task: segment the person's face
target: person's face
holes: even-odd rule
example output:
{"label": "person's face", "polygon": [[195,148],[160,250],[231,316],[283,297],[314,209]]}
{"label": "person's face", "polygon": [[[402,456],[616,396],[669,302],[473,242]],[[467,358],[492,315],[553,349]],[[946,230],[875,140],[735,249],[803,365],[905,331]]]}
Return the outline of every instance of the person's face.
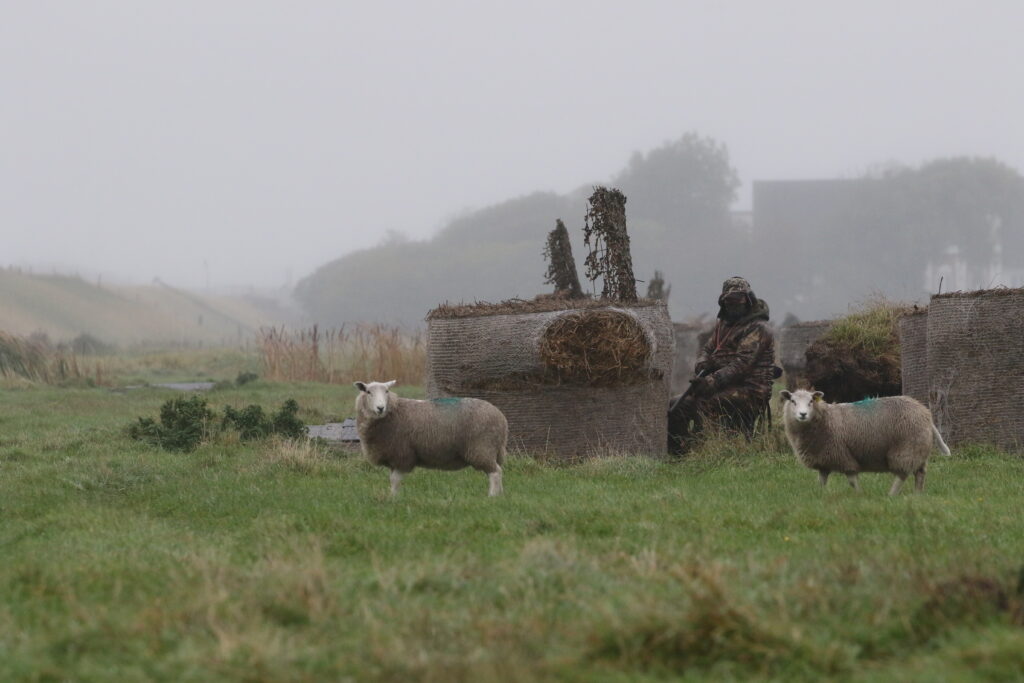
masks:
{"label": "person's face", "polygon": [[746,310],[747,298],[743,292],[731,292],[722,297],[721,301],[721,305],[725,312],[730,315],[742,314]]}

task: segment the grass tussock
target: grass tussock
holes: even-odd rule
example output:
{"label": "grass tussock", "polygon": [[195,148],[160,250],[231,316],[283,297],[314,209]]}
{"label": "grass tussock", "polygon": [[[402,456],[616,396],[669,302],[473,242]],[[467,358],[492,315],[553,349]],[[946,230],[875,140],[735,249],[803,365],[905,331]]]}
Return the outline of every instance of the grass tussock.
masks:
{"label": "grass tussock", "polygon": [[858,305],[846,316],[835,320],[822,336],[822,339],[834,346],[876,357],[891,357],[898,363],[900,359],[898,320],[913,308],[908,305],[892,301],[880,295],[876,295]]}
{"label": "grass tussock", "polygon": [[327,447],[315,440],[306,438],[292,439],[275,436],[265,442],[259,453],[259,462],[263,465],[271,467],[279,467],[296,472],[309,473],[315,473],[327,470],[331,462],[331,458]]}
{"label": "grass tussock", "polygon": [[409,333],[397,328],[379,324],[322,330],[316,325],[308,329],[290,332],[282,328],[264,328],[259,332],[257,341],[264,378],[274,381],[309,381],[331,383],[349,383],[358,379],[366,381],[375,380],[381,381],[396,380],[401,384],[420,384],[423,380],[426,363],[424,338],[420,332]]}
{"label": "grass tussock", "polygon": [[694,670],[707,670],[724,663],[735,669],[763,675],[779,674],[779,668],[789,668],[793,661],[800,661],[809,669],[822,673],[836,673],[843,664],[834,651],[820,652],[777,622],[767,619],[764,613],[734,597],[728,587],[727,572],[717,565],[686,564],[668,571],[682,586],[682,595],[671,601],[646,601],[606,614],[606,619],[590,637],[590,657],[610,661],[627,670],[687,672]]}

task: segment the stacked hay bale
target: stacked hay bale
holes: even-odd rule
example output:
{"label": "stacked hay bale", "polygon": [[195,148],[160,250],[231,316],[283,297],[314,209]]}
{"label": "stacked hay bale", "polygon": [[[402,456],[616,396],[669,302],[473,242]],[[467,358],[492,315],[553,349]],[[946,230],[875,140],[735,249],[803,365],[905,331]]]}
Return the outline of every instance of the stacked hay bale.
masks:
{"label": "stacked hay bale", "polygon": [[834,321],[820,337],[806,349],[806,377],[811,386],[823,392],[829,402],[852,402],[871,397],[900,395],[902,391],[900,346],[898,332],[898,319],[908,311],[908,307],[880,299],[869,302],[845,317]]}
{"label": "stacked hay bale", "polygon": [[1024,289],[995,289],[932,296],[927,318],[927,363],[929,375],[929,397],[934,418],[947,443],[951,446],[968,442],[992,443],[1010,450],[1024,450],[1024,300]]}
{"label": "stacked hay bale", "polygon": [[703,345],[700,342],[701,333],[705,331],[708,326],[695,323],[679,322],[681,323],[673,323],[675,346],[675,355],[670,385],[671,395],[676,395],[686,390],[689,385],[689,380],[693,377],[694,367]]}
{"label": "stacked hay bale", "polygon": [[901,381],[903,394],[912,397],[927,406],[929,405],[929,384],[927,354],[927,308],[916,308],[899,319],[900,354],[901,358]]}
{"label": "stacked hay bale", "polygon": [[671,323],[664,303],[645,300],[629,304],[587,300],[546,300],[535,302],[516,301],[498,305],[440,306],[427,316],[427,393],[430,398],[465,396],[486,399],[502,410],[509,422],[509,446],[535,454],[548,454],[571,460],[601,452],[663,453],[667,439],[666,409],[674,353]]}
{"label": "stacked hay bale", "polygon": [[815,341],[825,333],[832,321],[823,320],[798,323],[782,327],[779,337],[778,350],[779,361],[785,374],[787,389],[791,391],[808,386],[806,378],[806,351]]}

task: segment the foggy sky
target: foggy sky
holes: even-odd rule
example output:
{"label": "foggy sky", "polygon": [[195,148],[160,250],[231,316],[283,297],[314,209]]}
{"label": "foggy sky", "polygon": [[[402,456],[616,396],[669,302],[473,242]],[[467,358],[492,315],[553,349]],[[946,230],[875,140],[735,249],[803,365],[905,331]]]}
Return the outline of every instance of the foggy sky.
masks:
{"label": "foggy sky", "polygon": [[964,154],[994,156],[1024,171],[1023,2],[993,1],[833,2],[449,2],[441,3],[245,2],[45,2],[4,2],[0,15],[0,265],[53,265],[140,283],[156,277],[179,286],[282,285],[355,248],[377,244],[389,230],[426,238],[457,212],[541,189],[563,192],[612,177],[636,150],[647,150],[692,129],[726,143],[744,184],[738,208],[748,206],[751,180],[856,176],[881,161],[919,162],[936,157]]}

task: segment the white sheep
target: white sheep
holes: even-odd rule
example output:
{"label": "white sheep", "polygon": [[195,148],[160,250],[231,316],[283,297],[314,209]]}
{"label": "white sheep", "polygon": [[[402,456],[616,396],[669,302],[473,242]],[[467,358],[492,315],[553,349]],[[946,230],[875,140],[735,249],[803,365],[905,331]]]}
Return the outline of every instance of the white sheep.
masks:
{"label": "white sheep", "polygon": [[506,452],[508,429],[507,420],[498,408],[484,400],[469,398],[446,398],[431,400],[417,400],[402,398],[389,391],[396,381],[383,382],[354,382],[359,392],[356,401],[356,424],[363,453],[371,463],[390,468],[391,495],[397,494],[402,477],[417,467],[446,470],[455,470],[470,466],[487,474],[489,481],[489,496],[502,493],[502,466]]}
{"label": "white sheep", "polygon": [[926,463],[934,441],[946,456],[951,453],[934,425],[928,408],[910,397],[900,396],[868,399],[853,403],[827,404],[821,391],[798,390],[793,392],[782,391],[780,395],[784,403],[784,424],[787,438],[798,460],[808,467],[818,471],[820,484],[824,487],[831,472],[840,472],[846,475],[851,486],[858,490],[858,472],[890,472],[897,477],[890,490],[890,495],[897,494],[906,478],[913,472],[917,491],[923,491]]}

